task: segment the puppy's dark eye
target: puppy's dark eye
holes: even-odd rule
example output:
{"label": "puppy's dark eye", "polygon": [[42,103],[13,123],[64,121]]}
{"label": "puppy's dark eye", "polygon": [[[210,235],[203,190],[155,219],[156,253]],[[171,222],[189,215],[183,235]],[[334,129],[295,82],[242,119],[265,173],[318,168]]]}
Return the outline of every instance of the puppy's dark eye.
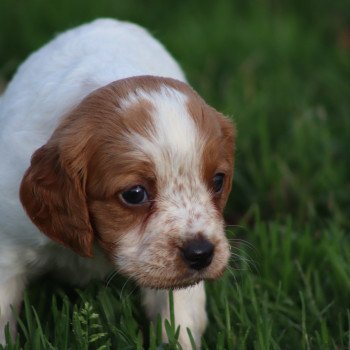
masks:
{"label": "puppy's dark eye", "polygon": [[137,185],[121,193],[120,196],[123,202],[129,205],[140,205],[148,201],[148,195],[144,187]]}
{"label": "puppy's dark eye", "polygon": [[224,174],[220,173],[218,173],[214,176],[213,181],[213,189],[215,193],[220,193],[222,191],[224,180]]}

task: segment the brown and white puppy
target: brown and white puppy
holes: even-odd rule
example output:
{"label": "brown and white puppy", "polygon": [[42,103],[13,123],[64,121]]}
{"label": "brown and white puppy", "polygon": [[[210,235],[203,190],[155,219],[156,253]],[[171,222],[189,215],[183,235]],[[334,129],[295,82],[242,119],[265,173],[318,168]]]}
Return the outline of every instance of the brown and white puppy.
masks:
{"label": "brown and white puppy", "polygon": [[[6,183],[10,188],[6,193],[11,198],[14,188],[20,187],[20,199],[32,225],[18,207],[10,225],[17,232],[25,230],[21,235],[5,230],[0,232],[0,239],[6,243],[0,249],[8,258],[0,258],[0,327],[8,321],[15,327],[9,312],[9,304],[19,305],[27,278],[58,265],[76,282],[86,283],[90,278],[105,276],[113,269],[135,280],[144,290],[144,304],[151,319],[159,313],[165,318],[170,317],[166,289],[183,288],[174,292],[176,321],[181,327],[180,342],[185,349],[191,348],[186,329],[190,328],[198,346],[206,324],[205,298],[202,280],[216,279],[224,272],[229,258],[229,246],[225,236],[222,212],[230,191],[233,173],[234,129],[232,123],[211,107],[186,83],[174,67],[166,74],[118,76],[111,74],[110,82],[94,89],[91,83],[92,76],[80,80],[81,85],[88,93],[81,92],[78,99],[56,113],[59,117],[48,121],[35,115],[21,128],[21,118],[8,120],[1,142],[6,145],[12,137],[12,147],[18,147],[18,131],[24,143],[16,153],[14,161],[28,162],[25,141],[41,133],[41,140],[52,133],[33,154],[28,168],[23,175],[23,165],[15,175],[6,165],[3,173],[9,172]],[[11,100],[5,93],[0,110],[6,116]],[[170,56],[164,51],[158,60],[175,65]],[[52,99],[59,103],[60,93],[52,89]],[[3,219],[10,209],[0,209]],[[10,85],[8,95],[14,94],[14,87]],[[6,267],[12,269],[10,274],[4,272]],[[101,20],[96,22],[101,26],[107,25]],[[9,156],[6,164],[14,163]],[[114,21],[118,27],[123,23]],[[144,68],[145,73],[154,72]]]}

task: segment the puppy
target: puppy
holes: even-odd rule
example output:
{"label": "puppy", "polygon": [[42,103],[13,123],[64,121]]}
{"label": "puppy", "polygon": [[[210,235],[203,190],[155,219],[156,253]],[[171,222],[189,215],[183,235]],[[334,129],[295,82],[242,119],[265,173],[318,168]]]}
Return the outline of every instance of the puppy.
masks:
{"label": "puppy", "polygon": [[185,327],[190,328],[198,347],[207,322],[203,281],[214,279],[223,274],[229,258],[229,246],[225,236],[222,212],[230,191],[233,172],[234,127],[230,121],[208,105],[186,82],[183,72],[162,45],[137,25],[109,19],[100,19],[64,33],[30,56],[21,66],[0,100],[0,164],[1,190],[0,213],[0,343],[4,341],[4,327],[8,322],[13,335],[17,331],[10,305],[19,309],[25,285],[34,277],[50,270],[77,284],[83,285],[93,278],[103,278],[114,270],[134,279],[143,288],[143,303],[151,320],[160,314],[164,320],[169,317],[167,289],[175,288],[174,297],[176,322],[181,328],[179,340],[184,349],[192,348]]}

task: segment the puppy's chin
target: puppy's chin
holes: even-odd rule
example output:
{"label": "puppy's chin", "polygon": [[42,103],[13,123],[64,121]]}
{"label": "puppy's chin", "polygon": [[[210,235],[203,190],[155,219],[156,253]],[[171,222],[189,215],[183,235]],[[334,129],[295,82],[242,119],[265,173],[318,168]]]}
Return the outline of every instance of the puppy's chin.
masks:
{"label": "puppy's chin", "polygon": [[190,287],[195,285],[202,281],[212,281],[217,279],[226,271],[226,266],[216,273],[216,275],[206,276],[206,272],[198,272],[194,274],[194,276],[186,278],[174,278],[155,276],[157,275],[151,276],[140,276],[135,280],[140,286],[153,289],[181,289]]}

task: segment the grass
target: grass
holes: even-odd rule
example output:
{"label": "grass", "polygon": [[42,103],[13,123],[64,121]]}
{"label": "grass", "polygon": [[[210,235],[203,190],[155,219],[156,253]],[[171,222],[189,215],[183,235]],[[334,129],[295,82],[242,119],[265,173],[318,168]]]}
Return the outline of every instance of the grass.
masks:
{"label": "grass", "polygon": [[[5,83],[25,56],[51,38],[54,33],[99,16],[109,16],[134,21],[145,26],[168,47],[183,66],[191,83],[210,104],[234,118],[238,128],[235,185],[226,212],[227,219],[233,226],[228,229],[233,252],[229,271],[220,280],[207,284],[209,325],[203,340],[203,349],[350,349],[350,156],[350,6],[347,1],[267,1],[196,1],[182,2],[158,1],[144,2],[133,0],[126,2],[109,0],[48,2],[43,0],[12,1],[1,0],[0,8],[0,79]],[[149,325],[140,307],[140,298],[134,284],[118,277],[107,287],[105,283],[97,282],[86,288],[77,290],[54,283],[48,278],[29,288],[20,318],[20,336],[15,344],[9,342],[5,349],[176,349],[176,327],[171,321],[167,327],[171,344],[161,346],[160,324]]]}

